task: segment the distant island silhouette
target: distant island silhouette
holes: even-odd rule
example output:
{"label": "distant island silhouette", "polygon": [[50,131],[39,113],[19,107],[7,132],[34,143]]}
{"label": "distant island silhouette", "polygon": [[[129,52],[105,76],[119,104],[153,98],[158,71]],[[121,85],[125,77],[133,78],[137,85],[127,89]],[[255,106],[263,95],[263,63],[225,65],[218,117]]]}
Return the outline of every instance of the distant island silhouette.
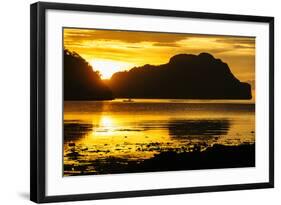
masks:
{"label": "distant island silhouette", "polygon": [[112,100],[113,96],[112,92],[104,82],[102,81],[98,72],[93,70],[90,64],[79,55],[75,52],[71,52],[65,49],[64,52],[64,100]]}
{"label": "distant island silhouette", "polygon": [[147,64],[141,67],[135,67],[128,71],[119,72],[114,74],[108,83],[109,86],[113,92],[115,97],[122,98],[161,98],[190,99],[251,99],[251,88],[250,84],[239,81],[231,72],[227,64],[223,62],[219,59],[215,59],[211,54],[205,53],[198,54],[200,55],[182,54],[173,56],[167,64],[156,66]]}
{"label": "distant island silhouette", "polygon": [[77,53],[64,50],[64,100],[110,100],[114,98],[139,98],[182,99],[252,99],[251,87],[248,83],[239,81],[232,73],[228,65],[220,60],[215,58],[210,53],[202,53],[198,55],[188,54],[179,54],[171,57],[168,63],[160,65],[151,65],[147,64],[140,67],[135,67],[127,71],[118,72],[113,75],[110,80],[102,81],[98,72],[93,71],[92,67],[80,56]]}

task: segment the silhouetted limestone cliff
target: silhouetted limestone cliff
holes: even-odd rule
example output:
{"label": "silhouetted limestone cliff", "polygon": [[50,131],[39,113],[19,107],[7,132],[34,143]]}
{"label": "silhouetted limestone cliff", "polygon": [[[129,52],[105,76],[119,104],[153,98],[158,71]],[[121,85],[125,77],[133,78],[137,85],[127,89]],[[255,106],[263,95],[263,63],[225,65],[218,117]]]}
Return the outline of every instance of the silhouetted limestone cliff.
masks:
{"label": "silhouetted limestone cliff", "polygon": [[77,53],[68,51],[69,50],[64,50],[64,100],[106,100],[113,99],[112,94],[110,90],[103,82],[100,78],[100,76],[98,72],[93,71],[92,67],[81,57]]}
{"label": "silhouetted limestone cliff", "polygon": [[182,54],[173,56],[167,64],[156,66],[147,64],[141,67],[137,67],[133,68],[129,71],[119,72],[115,73],[107,83],[116,97],[129,98],[172,98],[179,99],[183,98],[192,99],[252,99],[250,83],[240,82],[231,72],[227,64],[223,62],[219,59],[215,59],[211,54],[205,53],[198,54],[200,55]]}

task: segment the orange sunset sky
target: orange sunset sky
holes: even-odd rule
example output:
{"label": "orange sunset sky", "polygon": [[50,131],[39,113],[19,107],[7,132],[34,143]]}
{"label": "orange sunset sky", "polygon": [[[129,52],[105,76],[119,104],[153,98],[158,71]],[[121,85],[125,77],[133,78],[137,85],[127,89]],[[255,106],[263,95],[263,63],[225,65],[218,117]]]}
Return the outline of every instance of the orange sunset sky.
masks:
{"label": "orange sunset sky", "polygon": [[198,54],[202,52],[210,52],[215,58],[219,58],[228,64],[231,70],[239,80],[250,83],[253,89],[255,80],[255,37],[249,37],[219,36],[215,35],[183,34],[148,32],[119,31],[113,30],[79,29],[64,28],[64,47],[69,50],[76,52],[91,64],[94,70],[98,70],[101,74],[103,79],[109,79],[115,72],[129,69],[135,66],[141,66],[145,64],[157,65],[167,63],[172,56],[181,53],[194,54]]}

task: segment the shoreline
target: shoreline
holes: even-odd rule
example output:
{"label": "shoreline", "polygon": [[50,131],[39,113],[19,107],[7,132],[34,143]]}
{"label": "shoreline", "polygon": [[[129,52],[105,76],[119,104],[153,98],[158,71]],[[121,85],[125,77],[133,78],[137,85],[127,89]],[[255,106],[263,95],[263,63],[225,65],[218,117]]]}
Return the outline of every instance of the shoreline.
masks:
{"label": "shoreline", "polygon": [[[179,153],[172,151],[168,151],[157,154],[152,158],[141,161],[129,161],[125,159],[112,157],[102,160],[95,160],[90,162],[86,165],[80,165],[76,166],[64,165],[64,176],[94,175],[109,174],[134,173],[147,172],[172,171],[194,170],[209,169],[234,168],[251,167],[255,167],[255,143],[251,144],[243,144],[235,146],[229,146],[216,144],[208,148],[204,151],[183,152]],[[93,169],[88,169],[92,167]]]}

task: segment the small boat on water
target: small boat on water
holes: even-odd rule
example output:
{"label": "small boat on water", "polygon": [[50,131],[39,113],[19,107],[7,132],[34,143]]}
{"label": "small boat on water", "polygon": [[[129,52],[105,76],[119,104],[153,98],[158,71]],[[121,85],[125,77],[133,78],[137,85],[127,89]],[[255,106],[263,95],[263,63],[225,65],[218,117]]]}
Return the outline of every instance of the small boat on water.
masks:
{"label": "small boat on water", "polygon": [[130,98],[128,99],[123,100],[123,102],[135,102]]}

